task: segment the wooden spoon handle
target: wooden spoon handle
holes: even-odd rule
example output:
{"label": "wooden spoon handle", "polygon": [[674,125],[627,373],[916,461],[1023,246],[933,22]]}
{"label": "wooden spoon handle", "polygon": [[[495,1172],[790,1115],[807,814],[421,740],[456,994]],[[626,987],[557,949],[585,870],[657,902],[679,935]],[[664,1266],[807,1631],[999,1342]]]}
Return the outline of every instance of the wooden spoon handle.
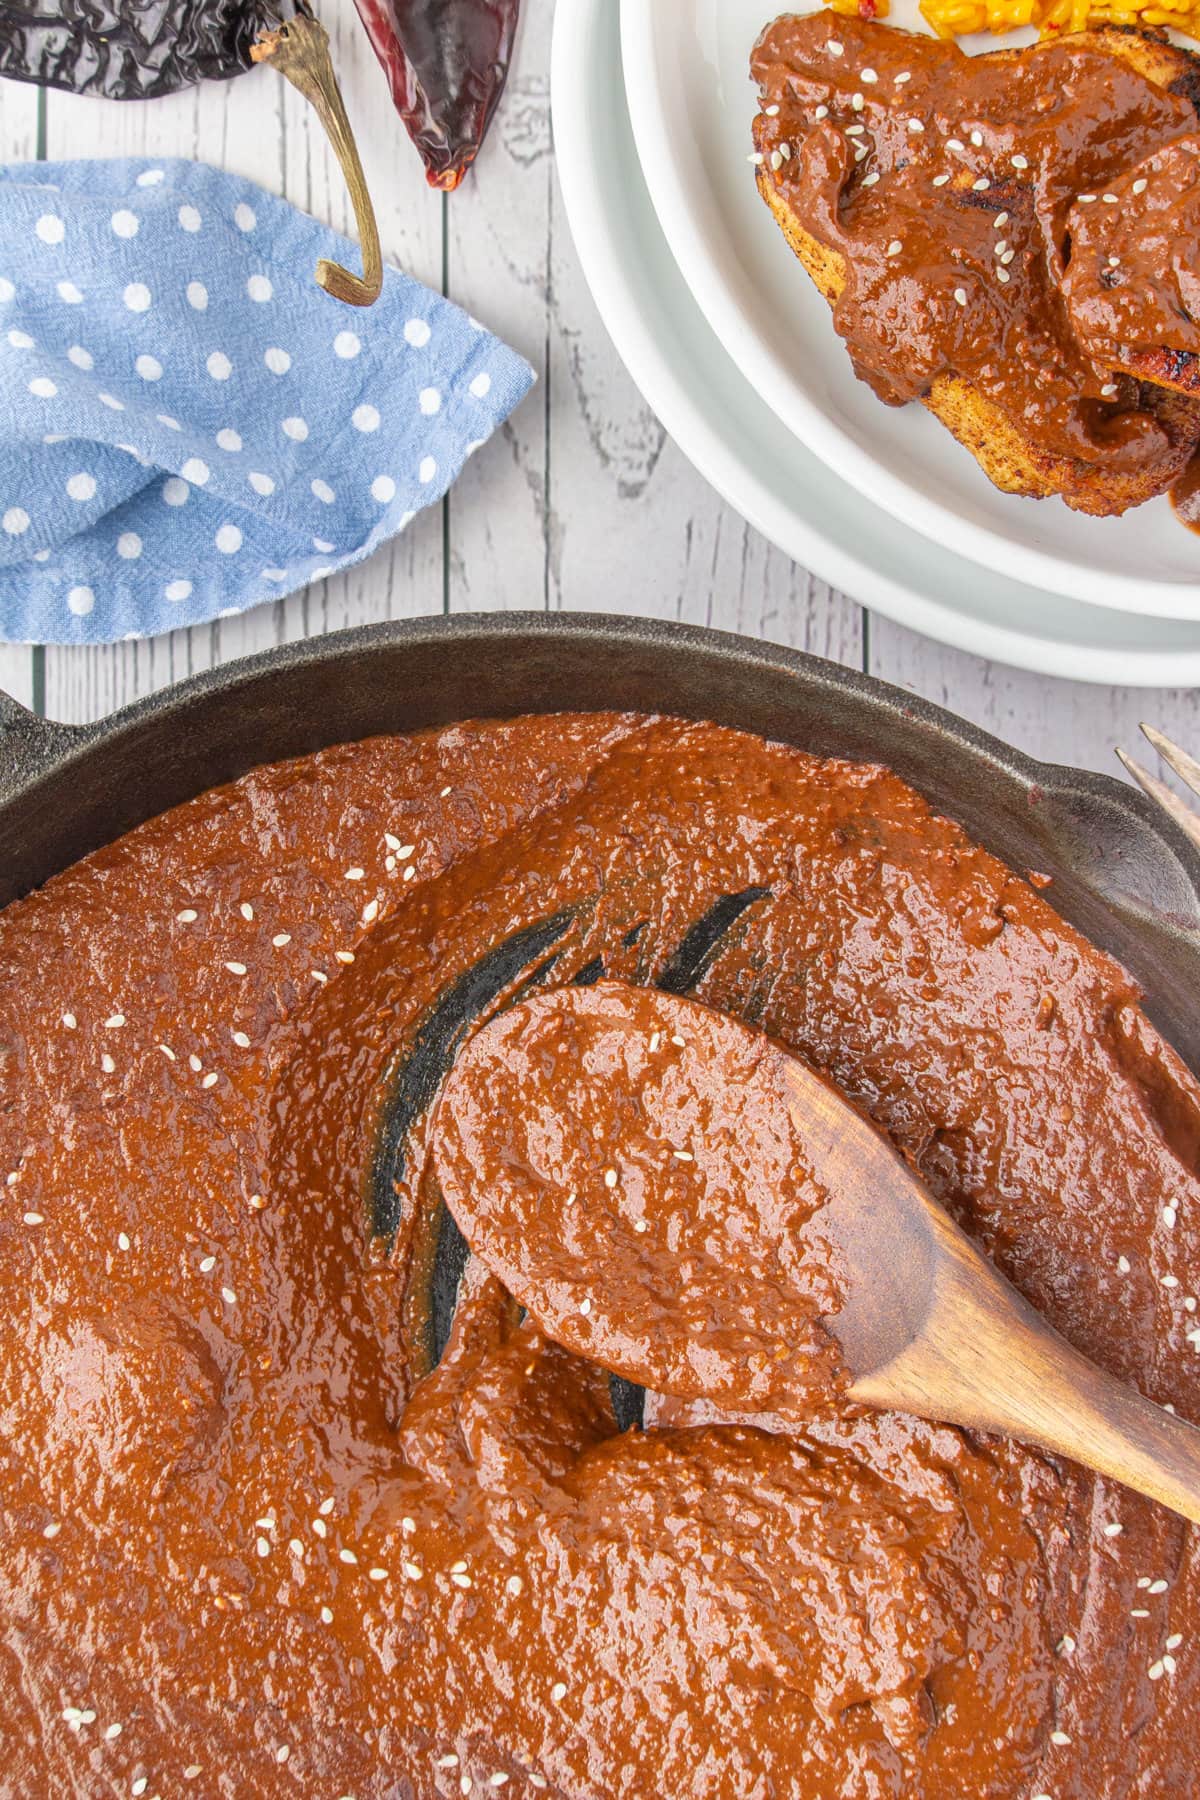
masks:
{"label": "wooden spoon handle", "polygon": [[934,1227],[942,1241],[922,1334],[884,1365],[853,1382],[851,1396],[875,1405],[904,1408],[921,1416],[1030,1441],[1114,1479],[1200,1524],[1200,1430],[1172,1415],[1090,1362],[1055,1332],[933,1204],[945,1227]]}

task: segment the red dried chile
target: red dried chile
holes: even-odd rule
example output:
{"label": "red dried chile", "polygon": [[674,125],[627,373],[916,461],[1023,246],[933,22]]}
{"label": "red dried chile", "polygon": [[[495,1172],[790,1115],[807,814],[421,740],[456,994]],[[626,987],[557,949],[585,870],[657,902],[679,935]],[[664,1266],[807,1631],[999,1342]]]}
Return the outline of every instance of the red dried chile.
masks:
{"label": "red dried chile", "polygon": [[449,192],[458,187],[480,148],[505,84],[518,20],[520,0],[354,0],[373,47],[389,79],[393,101],[423,159],[429,184]]}

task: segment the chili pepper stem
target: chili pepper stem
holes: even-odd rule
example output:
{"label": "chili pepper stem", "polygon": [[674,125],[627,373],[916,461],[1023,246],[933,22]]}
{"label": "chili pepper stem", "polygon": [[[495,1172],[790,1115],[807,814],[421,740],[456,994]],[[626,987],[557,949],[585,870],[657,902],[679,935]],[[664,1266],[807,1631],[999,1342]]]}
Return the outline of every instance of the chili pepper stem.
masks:
{"label": "chili pepper stem", "polygon": [[298,11],[294,17],[256,39],[249,52],[254,62],[268,62],[312,104],[334,148],[352,200],[363,256],[363,274],[361,278],[339,264],[323,258],[317,264],[315,279],[333,297],[350,305],[369,306],[377,300],[382,288],[383,264],[377,223],[360,158],[331,59],[328,34],[319,21],[307,11]]}

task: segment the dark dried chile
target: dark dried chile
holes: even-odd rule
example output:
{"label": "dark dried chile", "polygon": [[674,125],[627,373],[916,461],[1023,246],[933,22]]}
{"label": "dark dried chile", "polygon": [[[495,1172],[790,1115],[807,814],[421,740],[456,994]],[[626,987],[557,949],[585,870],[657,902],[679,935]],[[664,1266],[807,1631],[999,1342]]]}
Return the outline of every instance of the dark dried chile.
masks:
{"label": "dark dried chile", "polygon": [[459,185],[480,148],[506,81],[518,19],[520,0],[354,0],[373,47],[389,79],[393,101],[423,159],[430,185],[449,192]]}
{"label": "dark dried chile", "polygon": [[226,79],[250,67],[250,44],[259,33],[279,20],[268,0],[0,0],[0,76],[115,99],[141,99],[161,96],[205,79]]}

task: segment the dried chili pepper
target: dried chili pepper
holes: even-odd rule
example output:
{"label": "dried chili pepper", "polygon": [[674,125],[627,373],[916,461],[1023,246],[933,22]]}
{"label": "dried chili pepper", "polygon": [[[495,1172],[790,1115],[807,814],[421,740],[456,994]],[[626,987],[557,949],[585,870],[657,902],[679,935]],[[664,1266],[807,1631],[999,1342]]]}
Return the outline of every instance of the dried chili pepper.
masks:
{"label": "dried chili pepper", "polygon": [[457,187],[479,151],[507,78],[521,0],[354,0],[373,47],[389,79],[393,101],[423,159],[430,185],[449,192]]}
{"label": "dried chili pepper", "polygon": [[250,48],[255,36],[278,18],[268,0],[0,0],[0,76],[116,99],[159,97],[205,79],[226,79],[250,67]]}

